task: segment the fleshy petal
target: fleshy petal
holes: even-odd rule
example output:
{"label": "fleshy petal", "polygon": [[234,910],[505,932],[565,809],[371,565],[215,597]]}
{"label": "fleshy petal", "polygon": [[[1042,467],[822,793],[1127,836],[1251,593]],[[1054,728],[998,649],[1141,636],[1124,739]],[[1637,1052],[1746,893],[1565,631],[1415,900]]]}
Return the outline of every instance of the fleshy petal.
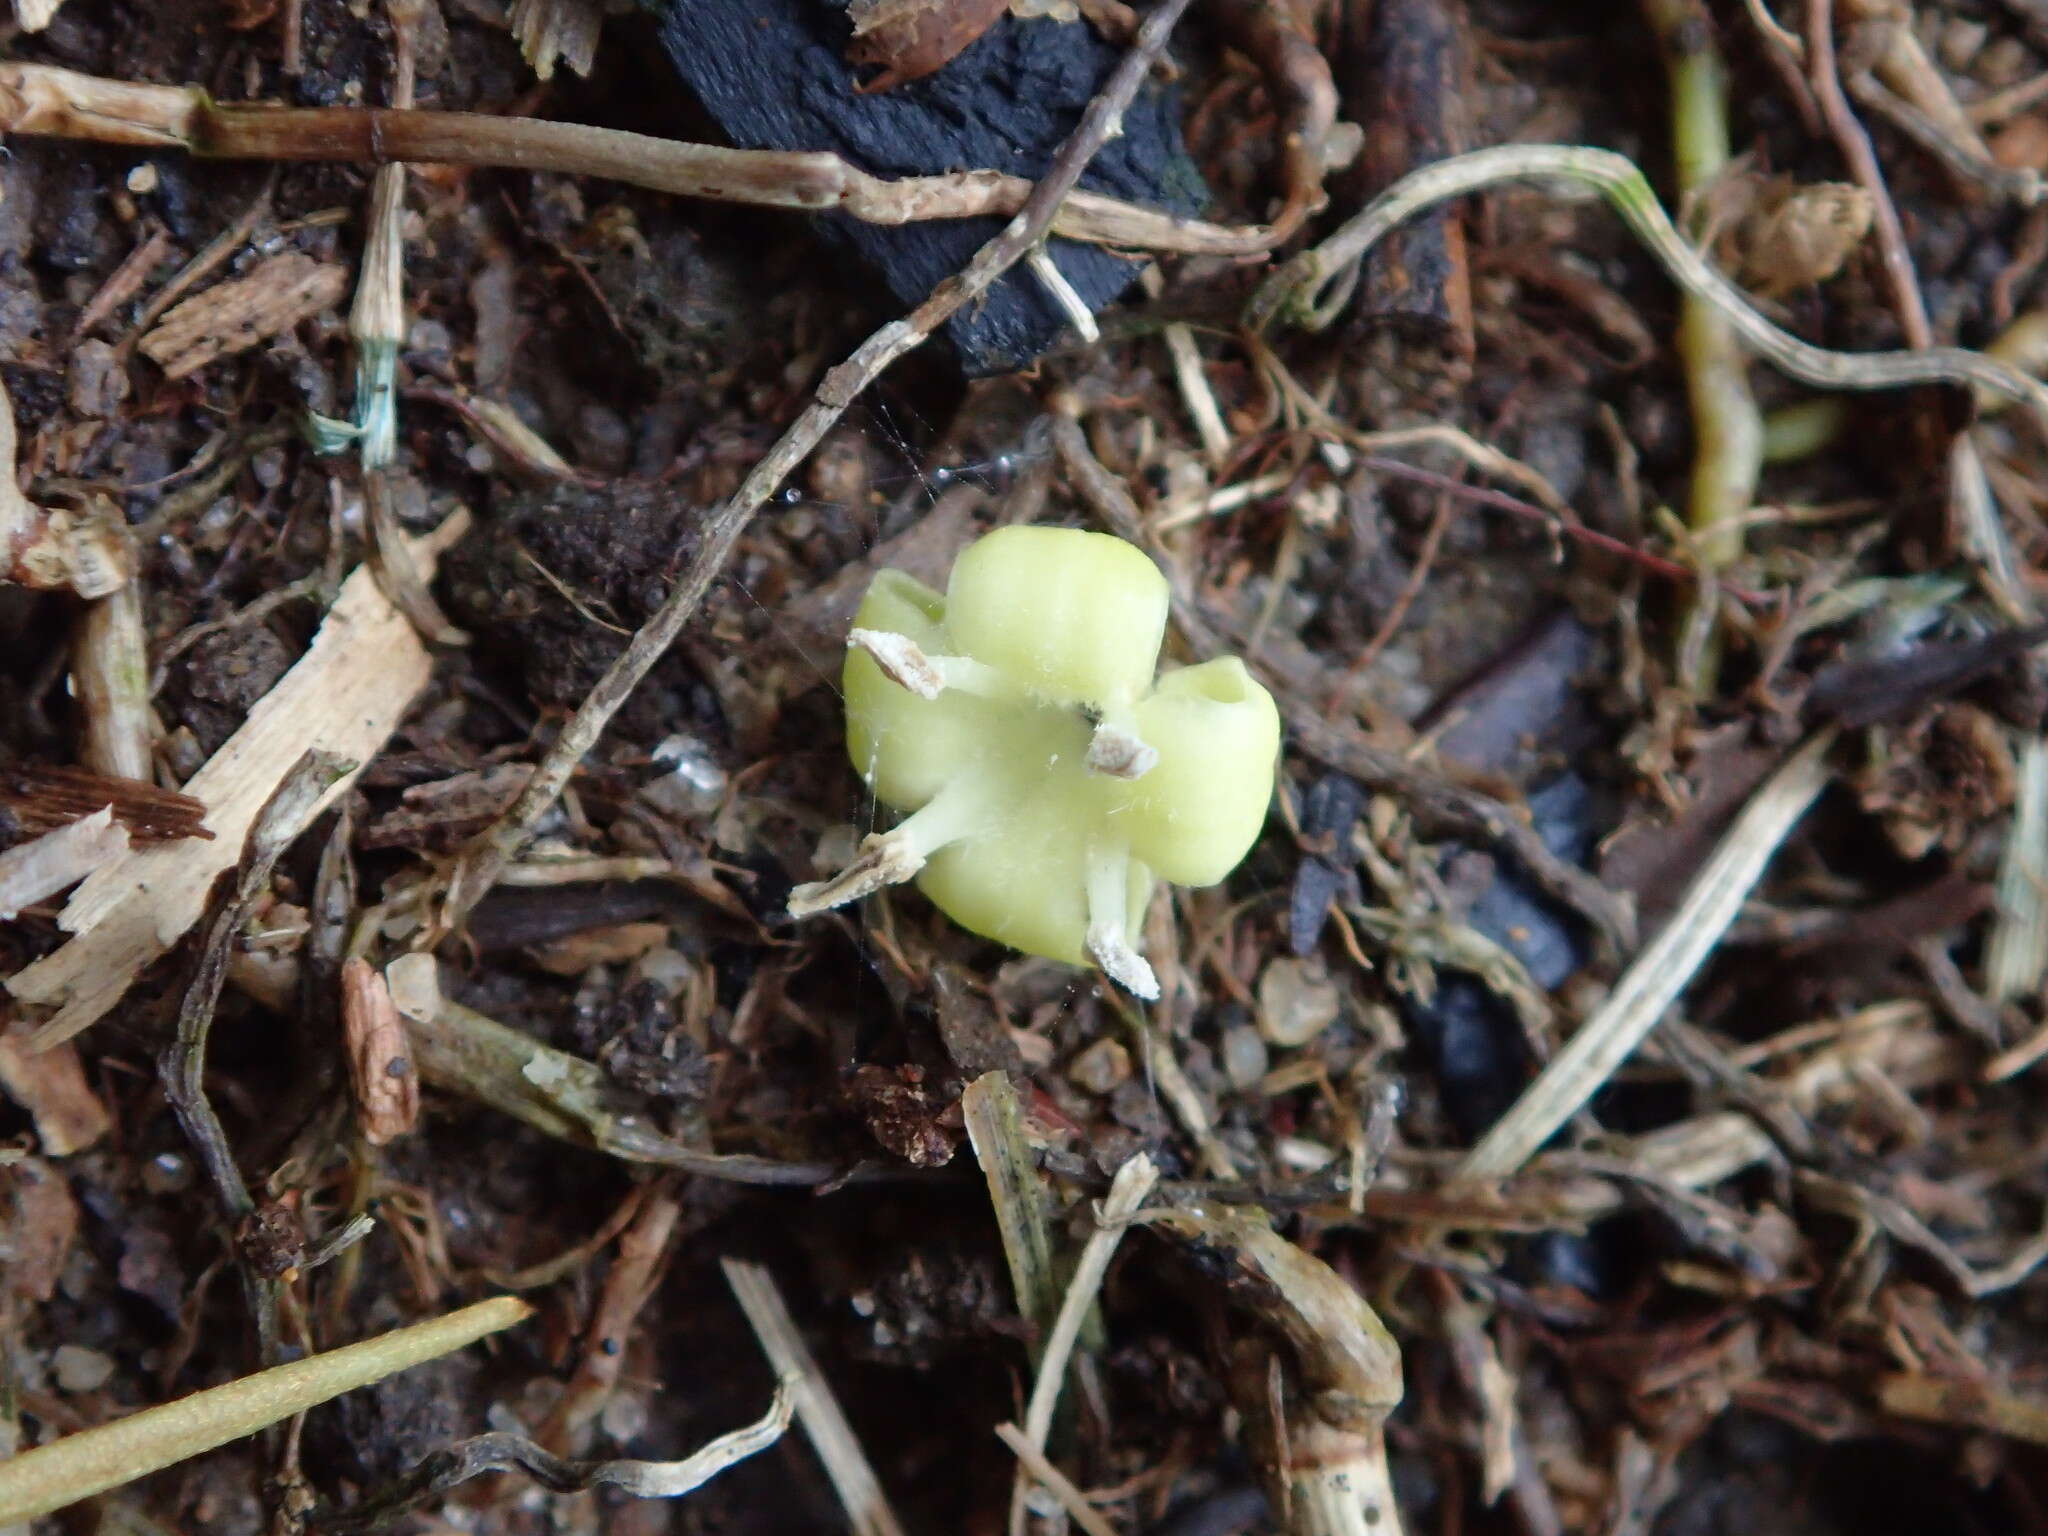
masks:
{"label": "fleshy petal", "polygon": [[1150,688],[1167,618],[1169,594],[1164,576],[1143,552],[1120,538],[1078,530],[1014,525],[998,529],[971,545],[955,562],[947,593],[948,626],[960,651],[1005,672],[1051,702],[1104,709],[1125,707]]}
{"label": "fleshy petal", "polygon": [[1278,711],[1270,695],[1233,656],[1167,674],[1132,714],[1137,735],[1159,752],[1159,762],[1142,778],[1116,789],[1121,808],[1111,817],[1138,856],[1171,883],[1202,887],[1220,882],[1246,855],[1264,824],[1272,792],[1280,737]]}

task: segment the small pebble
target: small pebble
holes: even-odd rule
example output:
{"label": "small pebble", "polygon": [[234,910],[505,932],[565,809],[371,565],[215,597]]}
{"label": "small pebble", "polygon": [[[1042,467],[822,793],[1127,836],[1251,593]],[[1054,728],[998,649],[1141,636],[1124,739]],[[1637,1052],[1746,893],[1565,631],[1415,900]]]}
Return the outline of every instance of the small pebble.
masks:
{"label": "small pebble", "polygon": [[1085,1049],[1070,1064],[1067,1070],[1069,1080],[1085,1091],[1099,1095],[1108,1095],[1130,1078],[1131,1064],[1128,1051],[1114,1039],[1104,1038]]}
{"label": "small pebble", "polygon": [[1221,1058],[1225,1074],[1234,1088],[1240,1093],[1249,1092],[1258,1085],[1268,1071],[1270,1059],[1266,1044],[1257,1029],[1247,1023],[1224,1029],[1221,1040]]}
{"label": "small pebble", "polygon": [[1285,1048],[1307,1045],[1339,1016],[1338,991],[1320,960],[1287,958],[1275,959],[1261,975],[1257,994],[1259,1031],[1269,1044]]}
{"label": "small pebble", "polygon": [[97,338],[84,340],[74,348],[71,356],[67,400],[73,412],[82,417],[99,419],[113,416],[131,391],[128,375],[114,347]]}
{"label": "small pebble", "polygon": [[105,1353],[70,1344],[57,1346],[51,1358],[53,1374],[60,1390],[71,1395],[96,1391],[110,1379],[115,1369],[115,1362]]}

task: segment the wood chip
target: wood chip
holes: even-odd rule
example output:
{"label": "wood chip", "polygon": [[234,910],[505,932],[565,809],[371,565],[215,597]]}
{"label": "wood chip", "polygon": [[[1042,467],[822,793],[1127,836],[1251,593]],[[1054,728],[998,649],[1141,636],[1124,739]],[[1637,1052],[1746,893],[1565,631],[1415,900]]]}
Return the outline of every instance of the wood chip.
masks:
{"label": "wood chip", "polygon": [[9,1021],[0,1033],[0,1089],[30,1115],[44,1154],[53,1157],[66,1157],[92,1146],[109,1130],[110,1117],[88,1083],[76,1051],[67,1046],[39,1052],[33,1048],[34,1025],[19,1019]]}
{"label": "wood chip", "polygon": [[419,1111],[419,1083],[404,1024],[383,975],[361,958],[350,958],[342,968],[341,1017],[360,1129],[371,1146],[382,1146],[411,1131]]}
{"label": "wood chip", "polygon": [[349,272],[343,265],[319,262],[301,252],[287,251],[267,259],[244,277],[219,284],[173,308],[137,345],[173,379],[182,378],[222,356],[243,351],[340,302],[349,288]]}
{"label": "wood chip", "polygon": [[36,836],[70,824],[103,807],[109,806],[134,843],[151,844],[188,838],[212,839],[215,834],[203,824],[206,807],[191,796],[136,780],[113,777],[76,767],[23,763],[0,768],[0,806],[13,816],[25,835]]}
{"label": "wood chip", "polygon": [[509,16],[510,28],[530,66],[542,81],[552,78],[557,58],[566,63],[577,75],[587,77],[591,72],[604,14],[603,0],[513,0]]}
{"label": "wood chip", "polygon": [[[428,678],[430,657],[419,635],[383,595],[368,567],[359,567],[348,579],[308,650],[184,789],[206,805],[208,823],[219,835],[213,842],[182,842],[135,850],[88,878],[60,916],[60,926],[77,937],[6,981],[7,989],[22,1002],[59,1009],[37,1038],[39,1046],[68,1038],[105,1015],[145,967],[168,951],[198,920],[215,877],[238,862],[251,823],[286,774],[307,751],[323,751],[362,765],[376,755]],[[458,514],[420,544],[424,566],[468,530],[467,514]],[[323,799],[330,804],[356,782],[355,772],[338,779]]]}
{"label": "wood chip", "polygon": [[92,814],[0,853],[0,921],[11,921],[24,908],[68,888],[127,851],[129,840],[126,828],[114,821],[111,804]]}

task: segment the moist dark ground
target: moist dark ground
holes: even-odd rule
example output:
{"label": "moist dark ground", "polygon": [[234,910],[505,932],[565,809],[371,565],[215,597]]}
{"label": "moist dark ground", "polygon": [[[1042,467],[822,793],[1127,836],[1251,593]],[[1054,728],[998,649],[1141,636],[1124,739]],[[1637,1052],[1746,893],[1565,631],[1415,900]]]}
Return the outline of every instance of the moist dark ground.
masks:
{"label": "moist dark ground", "polygon": [[[878,1083],[919,1068],[934,1106],[991,1065],[1015,1070],[1040,1124],[1054,1128],[1066,1200],[1086,1195],[1134,1149],[1192,1178],[1191,1146],[1143,1072],[1103,1065],[1098,1042],[1128,1039],[1118,1009],[1060,968],[994,951],[938,919],[918,897],[893,903],[887,934],[779,916],[834,828],[872,823],[845,762],[829,674],[843,621],[826,585],[882,540],[1008,518],[1087,521],[1035,426],[1051,389],[1074,384],[1090,403],[1097,447],[1150,504],[1198,459],[1156,321],[1191,314],[1250,476],[1280,433],[1228,323],[1251,278],[1214,262],[1170,262],[1164,298],[1111,318],[1108,342],[968,387],[935,348],[883,381],[744,540],[702,616],[621,715],[547,832],[597,850],[691,861],[723,897],[644,883],[500,894],[443,955],[463,1001],[538,1038],[600,1060],[674,1132],[726,1150],[873,1166],[884,1176],[821,1195],[690,1180],[661,1285],[637,1316],[618,1392],[581,1451],[680,1456],[759,1413],[772,1386],[716,1267],[739,1253],[771,1266],[907,1524],[915,1531],[997,1531],[1011,1463],[989,1430],[1016,1413],[1030,1377],[984,1184],[964,1147],[948,1166],[917,1170],[894,1158]],[[1528,1463],[1569,1532],[1847,1536],[1889,1530],[2013,1532],[2047,1527],[2039,1457],[2022,1444],[1884,1418],[1872,1383],[1911,1358],[2042,1390],[2041,1289],[1960,1299],[1932,1267],[1897,1247],[1859,1259],[1851,1225],[1798,1204],[1782,1168],[1760,1167],[1710,1193],[1783,1243],[1768,1275],[1743,1275],[1654,1201],[1588,1231],[1447,1241],[1439,1225],[1321,1203],[1290,1217],[1283,1138],[1340,1147],[1374,1084],[1406,1093],[1392,1164],[1396,1182],[1423,1190],[1528,1076],[1517,1030],[1489,997],[1415,999],[1413,979],[1367,936],[1355,965],[1318,904],[1292,970],[1290,896],[1324,859],[1340,909],[1380,906],[1370,873],[1314,836],[1312,804],[1357,804],[1320,764],[1290,753],[1288,817],[1223,890],[1189,897],[1174,912],[1182,963],[1195,985],[1158,1019],[1226,1140],[1291,1232],[1361,1284],[1403,1341],[1409,1396],[1391,1432],[1410,1532],[1543,1531],[1514,1498],[1487,1508],[1479,1495],[1479,1414],[1442,1320],[1440,1281],[1484,1306],[1518,1387]],[[808,398],[819,374],[893,311],[879,284],[798,219],[496,171],[415,175],[400,460],[419,483],[419,524],[472,508],[480,529],[448,561],[437,591],[474,638],[435,677],[352,798],[365,899],[482,821],[402,794],[509,763],[529,762],[695,549],[695,528]],[[1657,724],[1626,640],[1668,658],[1671,589],[1462,507],[1412,592],[1435,494],[1348,470],[1303,510],[1260,499],[1176,537],[1215,606],[1287,686],[1397,739],[1506,676],[1503,739],[1519,749],[1482,765],[1508,796],[1577,771],[1569,824],[1551,829],[1579,853],[1627,825],[1657,844],[1637,877],[1614,876],[1656,903],[1653,876],[1697,858],[1651,792],[1733,804],[1792,730],[1746,690],[1756,657],[1737,640],[1714,694]],[[354,266],[369,173],[353,167],[197,164],[178,155],[16,139],[0,172],[0,360],[36,484],[45,495],[98,491],[143,529],[145,614],[154,647],[236,611],[361,544],[334,543],[329,480],[353,474],[289,437],[246,438],[348,397],[345,306],[182,382],[133,357],[108,415],[93,406],[67,338],[115,266],[159,224],[170,248],[156,272],[95,334],[128,335],[137,305],[269,186],[261,250],[292,247]],[[1447,420],[1539,468],[1590,525],[1654,543],[1613,443],[1632,445],[1649,506],[1682,500],[1690,432],[1670,343],[1675,307],[1647,261],[1599,209],[1528,192],[1490,198],[1473,216],[1475,359],[1396,333],[1291,341],[1282,348],[1363,429]],[[418,1130],[374,1154],[353,1134],[330,1021],[281,1016],[234,992],[222,1002],[208,1084],[250,1182],[324,1229],[366,1187],[380,1221],[354,1268],[316,1270],[300,1284],[324,1346],[447,1309],[584,1242],[647,1174],[431,1091]],[[114,1132],[63,1161],[33,1158],[0,1179],[62,1181],[77,1229],[48,1299],[8,1292],[0,1404],[44,1437],[242,1374],[253,1349],[223,1225],[156,1080],[183,973],[174,959],[81,1042]],[[1981,893],[2007,819],[2010,784],[1951,796],[1982,765],[1968,754],[1973,709],[2005,728],[2028,721],[2026,677],[1929,706],[1874,744],[1824,803],[1770,891],[1819,938],[1795,951],[1767,922],[1743,928],[1690,993],[1688,1016],[1731,1050],[1813,1019],[1934,992],[1911,947],[1857,916],[1949,881]],[[1220,1374],[1243,1321],[1161,1243],[1139,1236],[1110,1275],[1092,1383],[1057,1450],[1085,1488],[1156,1474],[1110,1512],[1125,1530],[1245,1529],[1251,1484]],[[304,0],[305,70],[279,70],[278,25],[260,6],[68,0],[52,27],[8,53],[114,77],[205,85],[223,100],[382,101],[391,37],[377,8]],[[538,1320],[312,1415],[303,1463],[316,1491],[345,1504],[451,1438],[539,1422],[578,1360],[612,1249],[532,1291]],[[1517,138],[1608,144],[1666,176],[1662,75],[1629,7],[1480,4],[1471,18],[1474,144]],[[2043,1184],[2037,1089],[1975,1082],[1972,1067],[1906,1096],[1912,1115],[1872,1090],[1825,1121],[1831,1141],[1889,1187],[1952,1190],[1944,1235],[1988,1262],[2038,1227]],[[1774,502],[1862,503],[1859,521],[1763,535],[1750,584],[1907,574],[1941,566],[1943,402],[1863,401],[1834,449],[1765,482]],[[422,32],[421,105],[524,112],[713,139],[640,17],[614,18],[590,80],[539,89],[489,0],[442,0]],[[796,1435],[676,1504],[545,1498],[496,1479],[455,1496],[448,1520],[489,1531],[755,1532],[833,1529],[841,1519],[829,1485]],[[2036,303],[2035,219],[1976,197],[1880,131],[1930,307],[1949,337],[1984,342],[2001,322],[1992,280],[2009,271],[2011,308]],[[1231,218],[1256,218],[1270,193],[1270,108],[1243,61],[1207,32],[1199,5],[1180,47],[1191,151]],[[209,753],[300,652],[319,620],[301,601],[191,647],[167,668],[159,715]],[[46,1528],[252,1533],[269,1525],[271,1447],[234,1446],[100,1500]],[[0,588],[0,738],[16,760],[75,762],[78,720],[63,683],[68,600]],[[1739,145],[1772,171],[1818,180],[1844,174],[1766,68],[1739,5],[1719,9]],[[1962,79],[2015,80],[2045,67],[2018,6],[1944,7],[1929,23]],[[1836,347],[1897,344],[1874,262],[1792,297],[1789,322]],[[1594,1107],[1616,1133],[1645,1133],[1722,1102],[1653,1052]],[[478,441],[446,399],[457,387],[506,403],[577,469],[576,483],[541,483]],[[1498,873],[1480,854],[1417,847],[1391,805],[1375,831],[1454,915],[1470,910]],[[1303,1047],[1270,1046],[1254,1024],[1306,985],[1335,1021]],[[1616,1515],[1615,1471],[1633,1439],[1653,1450],[1651,1513]],[[577,936],[654,921],[659,962],[605,959]],[[1920,918],[1926,938],[1974,977],[1983,924]],[[53,907],[0,934],[8,971],[59,941]],[[712,789],[703,798],[649,793],[674,736]],[[304,904],[326,824],[285,862],[277,897]],[[1998,446],[2022,480],[2038,477],[2038,443],[2015,426]],[[189,493],[202,452],[242,465],[205,498]],[[56,1367],[65,1344],[112,1363],[90,1386]],[[0,1141],[35,1153],[27,1114],[0,1099]],[[1916,850],[1882,831],[1886,811],[1940,829]],[[1351,660],[1407,602],[1399,631],[1358,679]],[[1264,1069],[1320,1063],[1272,1094]],[[1958,1035],[1936,997],[1921,1027]]]}

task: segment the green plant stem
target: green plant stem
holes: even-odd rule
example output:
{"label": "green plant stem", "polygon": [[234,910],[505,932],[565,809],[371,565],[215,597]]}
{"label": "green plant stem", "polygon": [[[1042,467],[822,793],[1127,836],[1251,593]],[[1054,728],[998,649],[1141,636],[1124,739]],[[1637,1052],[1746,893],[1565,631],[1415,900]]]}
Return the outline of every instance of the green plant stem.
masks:
{"label": "green plant stem", "polygon": [[[1748,380],[1748,355],[1722,311],[1696,294],[1682,298],[1676,343],[1683,370],[1694,433],[1694,456],[1688,489],[1687,520],[1695,535],[1694,555],[1706,571],[1718,570],[1741,557],[1740,521],[1753,503],[1763,461],[1765,428]],[[1663,56],[1669,83],[1673,161],[1681,209],[1703,196],[1731,161],[1725,66],[1714,43],[1712,20],[1701,0],[1642,0],[1644,13]],[[1686,680],[1697,692],[1710,688],[1719,650],[1711,638],[1712,611],[1705,596],[1693,600],[1682,627],[1681,657],[1698,656],[1697,675]]]}

